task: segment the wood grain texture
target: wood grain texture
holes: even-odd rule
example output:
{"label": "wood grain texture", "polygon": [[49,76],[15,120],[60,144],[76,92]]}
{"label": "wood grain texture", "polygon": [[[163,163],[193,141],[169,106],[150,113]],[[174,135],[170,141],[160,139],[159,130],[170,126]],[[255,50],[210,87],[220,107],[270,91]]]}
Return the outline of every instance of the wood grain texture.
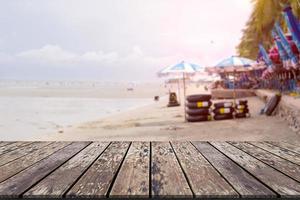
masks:
{"label": "wood grain texture", "polygon": [[91,142],[75,142],[58,151],[46,158],[35,164],[23,171],[1,183],[0,184],[0,197],[18,197],[33,185],[39,181],[46,176],[81,150],[87,146]]}
{"label": "wood grain texture", "polygon": [[242,142],[236,143],[238,142],[231,142],[229,143],[235,146],[258,159],[268,165],[278,170],[295,179],[300,182],[300,166],[290,162],[266,151],[248,143]]}
{"label": "wood grain texture", "polygon": [[285,142],[275,142],[271,141],[269,142],[270,141],[266,142],[269,143],[273,145],[281,147],[291,151],[295,151],[293,152],[300,154],[300,144],[298,145]]}
{"label": "wood grain texture", "polygon": [[0,166],[4,165],[5,164],[23,156],[27,154],[29,154],[39,149],[52,143],[53,142],[34,142],[30,144],[19,148],[13,151],[11,151],[0,156]]}
{"label": "wood grain texture", "polygon": [[27,168],[35,163],[39,161],[68,145],[72,143],[70,142],[55,142],[38,150],[33,152],[34,153],[29,154],[18,159],[1,166],[0,169],[0,182],[1,182],[14,175]]}
{"label": "wood grain texture", "polygon": [[123,159],[130,144],[130,142],[114,142],[110,144],[110,145],[88,170],[69,191],[66,196],[69,197],[94,197],[101,198],[105,197],[108,193],[109,188],[120,165]]}
{"label": "wood grain texture", "polygon": [[0,147],[0,155],[4,154],[19,148],[30,144],[31,143],[33,142],[13,142],[13,143],[5,145],[5,146]]}
{"label": "wood grain texture", "polygon": [[283,197],[287,198],[290,197],[300,197],[300,184],[296,181],[290,178],[260,161],[246,153],[231,145],[225,142],[209,142],[214,146],[233,160],[248,171],[258,179],[263,182]]}
{"label": "wood grain texture", "polygon": [[177,160],[174,152],[169,142],[152,142],[152,160],[151,167],[152,193],[151,191],[153,197],[192,197],[193,195],[188,183]]}
{"label": "wood grain texture", "polygon": [[130,197],[141,198],[139,197],[145,198],[149,198],[149,181],[150,159],[150,142],[133,142],[130,147],[123,164],[113,186],[112,190],[109,196],[112,197],[126,198]]}
{"label": "wood grain texture", "polygon": [[195,146],[203,155],[226,179],[235,189],[242,197],[249,198],[257,198],[266,197],[264,198],[276,197],[276,194],[269,189],[247,172],[223,154],[217,150],[212,146],[206,142],[192,142]]}
{"label": "wood grain texture", "polygon": [[284,148],[277,146],[264,142],[249,142],[252,144],[263,149],[272,153],[278,156],[296,164],[300,165],[300,155],[292,151],[290,151]]}
{"label": "wood grain texture", "polygon": [[87,147],[67,162],[54,172],[48,176],[35,186],[28,191],[22,196],[27,197],[41,197],[45,196],[53,198],[63,197],[62,196],[80,176],[93,162],[104,150],[110,142],[94,142]]}
{"label": "wood grain texture", "polygon": [[217,171],[210,164],[197,150],[190,142],[172,142],[171,144],[178,158],[180,164],[188,179],[192,189],[196,197],[202,198],[207,197],[213,198],[218,197],[237,197],[239,196],[235,191]]}

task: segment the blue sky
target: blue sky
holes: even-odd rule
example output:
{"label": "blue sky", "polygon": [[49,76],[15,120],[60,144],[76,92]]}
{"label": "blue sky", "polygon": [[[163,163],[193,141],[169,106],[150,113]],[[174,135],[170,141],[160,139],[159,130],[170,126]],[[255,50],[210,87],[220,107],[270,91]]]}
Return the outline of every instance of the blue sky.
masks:
{"label": "blue sky", "polygon": [[0,79],[27,79],[94,80],[155,80],[157,71],[164,67],[184,60],[206,66],[211,66],[226,57],[236,54],[235,49],[241,37],[241,32],[250,14],[252,7],[250,0],[153,0],[149,1],[133,0],[1,0],[0,13]]}

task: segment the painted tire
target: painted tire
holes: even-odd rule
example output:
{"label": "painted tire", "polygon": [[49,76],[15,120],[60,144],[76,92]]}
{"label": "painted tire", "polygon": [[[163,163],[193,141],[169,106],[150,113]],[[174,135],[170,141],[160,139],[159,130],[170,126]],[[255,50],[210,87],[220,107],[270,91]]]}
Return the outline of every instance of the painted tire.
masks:
{"label": "painted tire", "polygon": [[189,109],[202,108],[211,108],[209,107],[213,104],[212,103],[211,101],[201,101],[197,102],[187,102],[186,105]]}
{"label": "painted tire", "polygon": [[249,113],[249,109],[247,108],[245,109],[237,109],[235,110],[236,114]]}
{"label": "painted tire", "polygon": [[210,111],[208,108],[203,108],[189,109],[189,107],[186,111],[186,113],[190,116],[194,116],[205,115],[209,115]]}
{"label": "painted tire", "polygon": [[187,121],[190,122],[195,122],[208,121],[212,120],[212,119],[211,115],[206,115],[192,116],[188,115],[187,117]]}
{"label": "painted tire", "polygon": [[271,98],[266,105],[266,107],[264,109],[264,113],[268,116],[272,115],[273,112],[279,103],[280,102],[281,96],[277,94]]}
{"label": "painted tire", "polygon": [[244,118],[248,117],[248,114],[246,113],[237,113],[235,116],[235,118]]}
{"label": "painted tire", "polygon": [[241,110],[248,109],[248,105],[237,105],[235,107],[237,110]]}
{"label": "painted tire", "polygon": [[209,101],[211,99],[211,95],[204,94],[201,94],[197,95],[191,95],[186,97],[186,100],[189,102],[194,102]]}
{"label": "painted tire", "polygon": [[239,105],[245,105],[245,107],[248,103],[248,101],[246,100],[239,100],[239,102],[238,100],[236,104]]}
{"label": "painted tire", "polygon": [[233,106],[233,102],[220,102],[218,103],[214,103],[214,107],[217,108],[228,108]]}
{"label": "painted tire", "polygon": [[218,108],[213,110],[214,114],[218,115],[219,114],[232,114],[234,112],[234,108],[230,107],[231,108]]}
{"label": "painted tire", "polygon": [[214,118],[216,120],[220,120],[233,119],[233,115],[231,114],[218,114],[220,115],[215,115]]}

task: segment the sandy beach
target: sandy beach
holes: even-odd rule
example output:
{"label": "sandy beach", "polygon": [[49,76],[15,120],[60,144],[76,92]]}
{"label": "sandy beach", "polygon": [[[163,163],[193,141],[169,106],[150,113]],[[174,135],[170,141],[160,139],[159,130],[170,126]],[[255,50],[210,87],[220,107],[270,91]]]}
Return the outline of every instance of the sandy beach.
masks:
{"label": "sandy beach", "polygon": [[[242,140],[257,141],[266,140],[300,142],[300,135],[292,131],[286,122],[275,116],[270,117],[259,115],[259,111],[263,108],[264,104],[258,97],[247,98],[249,102],[251,117],[246,119],[239,119],[220,121],[214,121],[198,123],[184,123],[184,107],[182,102],[180,107],[168,108],[166,94],[170,88],[160,83],[137,84],[132,91],[127,91],[128,84],[93,85],[70,86],[68,83],[62,86],[30,84],[25,87],[9,86],[1,86],[0,91],[0,100],[3,101],[1,109],[6,116],[2,115],[0,126],[0,133],[3,140],[121,140],[144,141],[155,140],[163,141],[172,140],[199,140],[222,141],[227,140],[238,141]],[[195,94],[204,92],[203,86],[188,85],[187,94]],[[157,102],[153,101],[153,95],[166,96]],[[171,90],[176,91],[176,87],[174,84]]]}
{"label": "sandy beach", "polygon": [[[259,111],[263,108],[264,104],[258,97],[247,98],[249,102],[251,117],[246,119],[240,119],[220,121],[214,121],[199,123],[188,123],[184,122],[184,106],[170,108],[166,107],[167,102],[167,98],[162,99],[158,102],[151,101],[148,105],[144,105],[137,108],[112,113],[104,117],[95,118],[94,120],[88,120],[65,127],[60,127],[56,130],[52,132],[46,132],[30,139],[37,140],[125,140],[142,141],[157,140],[161,141],[166,140],[214,140],[218,141],[231,140],[239,140],[259,141],[263,140],[286,141],[292,141],[290,142],[300,141],[300,135],[295,133],[288,127],[287,123],[276,116],[270,117],[259,115]],[[152,85],[144,85],[139,88],[145,93],[137,91],[131,94],[123,88],[121,96],[125,93],[127,97],[131,95],[137,98],[153,97],[155,93],[162,96],[167,92],[168,88],[164,88],[162,85],[155,87]],[[101,90],[89,88],[89,90],[70,89],[71,93],[63,93],[69,96],[74,95],[78,97],[84,92],[96,99],[99,97],[95,90]],[[203,87],[198,88],[191,84],[186,92],[189,94],[203,93]],[[33,89],[33,95],[40,95],[46,92],[44,88]],[[118,90],[108,90],[114,98],[120,97]],[[48,95],[59,96],[61,91],[53,89],[54,93],[47,93]],[[106,94],[102,93],[101,97],[107,97],[107,89]]]}
{"label": "sandy beach", "polygon": [[261,141],[265,140],[274,141],[289,141],[291,142],[300,141],[300,136],[290,130],[286,123],[275,116],[269,117],[258,115],[259,111],[264,104],[261,100],[256,97],[248,98],[251,113],[251,117],[246,119],[240,119],[220,121],[214,121],[199,123],[188,123],[184,122],[183,113],[183,107],[166,108],[166,100],[162,102],[120,114],[115,115],[104,119],[78,125],[79,126],[63,131],[65,132],[47,136],[41,139],[50,140],[126,140],[141,141],[158,140],[162,141],[171,140],[199,140],[222,141],[226,140],[239,141],[243,140],[254,141]]}

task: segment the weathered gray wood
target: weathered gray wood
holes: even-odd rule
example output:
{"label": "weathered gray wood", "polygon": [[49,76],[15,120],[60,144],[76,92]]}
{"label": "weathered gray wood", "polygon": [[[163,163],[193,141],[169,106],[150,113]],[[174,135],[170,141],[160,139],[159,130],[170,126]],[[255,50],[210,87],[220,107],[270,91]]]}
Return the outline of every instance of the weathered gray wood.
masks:
{"label": "weathered gray wood", "polygon": [[48,174],[65,162],[70,158],[76,154],[81,150],[87,146],[91,142],[75,142],[58,151],[46,158],[35,164],[23,171],[8,179],[0,184],[0,197],[17,197],[23,193],[33,185],[39,181]]}
{"label": "weathered gray wood", "polygon": [[35,186],[28,191],[22,196],[27,197],[48,197],[55,198],[62,197],[63,195],[71,186],[85,170],[89,167],[98,156],[102,153],[109,143],[110,142],[94,142],[87,147],[67,162],[58,169],[48,176]]}
{"label": "weathered gray wood", "polygon": [[279,157],[255,146],[251,144],[243,142],[231,142],[229,143],[235,146],[249,154],[263,162],[293,178],[299,181],[300,181],[300,166],[299,166]]}
{"label": "weathered gray wood", "polygon": [[1,141],[0,143],[0,147],[2,147],[13,143],[15,142],[7,142]]}
{"label": "weathered gray wood", "polygon": [[127,197],[135,197],[135,198],[139,197],[148,198],[149,196],[149,180],[150,158],[150,142],[133,142],[131,145],[129,150],[126,156],[123,164],[119,172],[109,196],[112,197],[126,198]]}
{"label": "weathered gray wood", "polygon": [[104,197],[108,194],[108,190],[119,167],[123,159],[130,144],[130,142],[113,142],[103,153],[97,160],[79,180],[71,189],[66,195],[70,197],[74,196],[79,197]]}
{"label": "weathered gray wood", "polygon": [[19,148],[13,151],[11,151],[7,153],[1,155],[0,158],[0,166],[1,166],[14,160],[23,156],[27,154],[29,154],[37,150],[38,150],[43,147],[48,145],[53,142],[34,142],[30,144]]}
{"label": "weathered gray wood", "polygon": [[33,142],[16,142],[0,147],[0,155],[7,153],[14,150],[30,144],[31,143]]}
{"label": "weathered gray wood", "polygon": [[151,170],[152,190],[151,192],[153,197],[192,197],[193,195],[191,190],[179,164],[177,160],[174,152],[169,142],[152,142],[152,157]]}
{"label": "weathered gray wood", "polygon": [[0,169],[0,182],[1,182],[10,177],[32,165],[57,151],[70,144],[72,142],[55,142],[38,150],[33,152],[34,153],[29,154],[18,159],[1,166]]}
{"label": "weathered gray wood", "polygon": [[281,147],[291,151],[293,151],[299,154],[300,154],[300,144],[298,145],[285,142],[275,142],[271,141],[269,142],[270,141],[266,142],[269,143],[273,145]]}
{"label": "weathered gray wood", "polygon": [[284,148],[277,146],[275,146],[271,144],[263,142],[249,142],[252,144],[263,149],[276,155],[287,160],[296,164],[300,165],[300,155],[292,151],[290,151]]}
{"label": "weathered gray wood", "polygon": [[210,143],[237,163],[244,168],[258,179],[263,182],[283,197],[300,197],[300,183],[290,178],[260,161],[246,153],[231,145],[227,143],[223,142],[212,142]]}
{"label": "weathered gray wood", "polygon": [[180,163],[182,168],[186,175],[192,189],[196,197],[211,197],[209,198],[218,197],[237,197],[239,196],[236,192],[216,170],[209,163],[190,142],[172,142],[171,144]]}
{"label": "weathered gray wood", "polygon": [[269,189],[260,182],[258,181],[251,175],[223,154],[217,150],[212,146],[206,142],[192,142],[195,146],[203,155],[226,179],[236,190],[242,197],[250,198],[271,197],[276,197],[276,194]]}

